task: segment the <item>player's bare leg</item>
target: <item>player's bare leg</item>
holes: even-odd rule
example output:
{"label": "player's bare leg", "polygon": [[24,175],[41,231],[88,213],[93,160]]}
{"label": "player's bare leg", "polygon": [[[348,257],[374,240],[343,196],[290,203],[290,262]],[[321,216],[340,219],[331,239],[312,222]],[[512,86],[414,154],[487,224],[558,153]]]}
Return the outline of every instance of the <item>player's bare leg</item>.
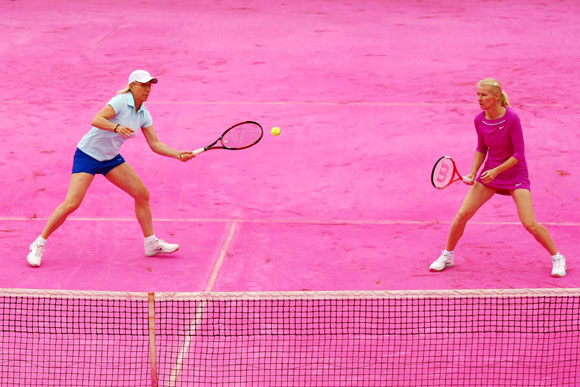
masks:
{"label": "player's bare leg", "polygon": [[36,267],[40,266],[44,249],[45,243],[49,236],[61,226],[72,212],[79,208],[90,185],[95,176],[87,173],[76,173],[71,175],[71,178],[68,191],[64,201],[54,210],[46,224],[41,234],[29,247],[29,253],[27,257],[27,261],[31,266]]}
{"label": "player's bare leg", "polygon": [[518,215],[524,227],[548,252],[552,256],[553,266],[551,275],[555,277],[562,277],[566,275],[566,266],[565,257],[559,253],[557,248],[551,236],[546,227],[538,223],[535,217],[531,192],[526,189],[520,189],[512,191],[512,196],[516,204]]}
{"label": "player's bare leg", "polygon": [[145,254],[148,256],[171,253],[179,249],[179,245],[168,243],[155,237],[152,218],[152,213],[149,200],[149,191],[135,171],[129,164],[125,162],[116,167],[106,175],[107,179],[133,197],[135,201],[135,210],[137,219],[141,227],[145,241]]}
{"label": "player's bare leg", "polygon": [[475,182],[464,199],[463,203],[451,225],[445,250],[441,254],[428,268],[432,271],[441,271],[446,268],[454,266],[454,256],[453,251],[464,232],[467,223],[477,211],[484,204],[495,194],[496,190],[485,186],[481,183]]}

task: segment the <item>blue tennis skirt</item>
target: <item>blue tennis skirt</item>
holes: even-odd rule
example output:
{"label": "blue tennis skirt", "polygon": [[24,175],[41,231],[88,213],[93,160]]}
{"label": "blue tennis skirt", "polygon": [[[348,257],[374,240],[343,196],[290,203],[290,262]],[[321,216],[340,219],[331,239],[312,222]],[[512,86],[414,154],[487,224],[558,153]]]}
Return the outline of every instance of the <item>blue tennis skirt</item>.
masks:
{"label": "blue tennis skirt", "polygon": [[99,174],[105,175],[117,166],[125,162],[125,159],[119,154],[112,159],[111,160],[99,161],[95,159],[83,152],[77,148],[74,156],[72,172],[73,174],[82,172],[92,174],[92,175]]}

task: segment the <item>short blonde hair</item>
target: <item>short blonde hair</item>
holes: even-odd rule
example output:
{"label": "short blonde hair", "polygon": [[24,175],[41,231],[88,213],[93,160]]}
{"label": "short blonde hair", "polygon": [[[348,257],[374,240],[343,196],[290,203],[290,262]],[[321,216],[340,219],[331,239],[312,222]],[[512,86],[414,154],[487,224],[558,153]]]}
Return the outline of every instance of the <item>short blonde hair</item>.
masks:
{"label": "short blonde hair", "polygon": [[477,85],[483,86],[487,86],[492,87],[497,91],[493,94],[501,93],[501,95],[499,101],[502,106],[510,106],[510,105],[507,93],[504,91],[500,83],[500,82],[495,79],[491,78],[486,78],[484,79],[479,81]]}

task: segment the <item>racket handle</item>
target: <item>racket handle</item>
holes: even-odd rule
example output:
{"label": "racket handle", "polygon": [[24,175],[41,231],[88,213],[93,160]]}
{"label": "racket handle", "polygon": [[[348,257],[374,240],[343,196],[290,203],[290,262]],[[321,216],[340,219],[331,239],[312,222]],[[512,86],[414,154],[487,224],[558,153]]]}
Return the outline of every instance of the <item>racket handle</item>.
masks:
{"label": "racket handle", "polygon": [[467,184],[471,184],[473,183],[473,179],[471,179],[466,176],[462,176],[462,178],[463,182]]}
{"label": "racket handle", "polygon": [[198,148],[200,149],[195,150],[192,152],[194,156],[195,156],[205,151],[207,149],[203,148]]}

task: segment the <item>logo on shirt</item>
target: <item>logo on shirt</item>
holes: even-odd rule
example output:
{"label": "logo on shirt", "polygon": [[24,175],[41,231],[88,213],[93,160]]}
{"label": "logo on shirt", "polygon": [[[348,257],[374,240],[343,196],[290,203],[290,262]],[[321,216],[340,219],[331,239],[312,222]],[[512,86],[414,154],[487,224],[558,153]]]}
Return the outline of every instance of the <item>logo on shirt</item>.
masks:
{"label": "logo on shirt", "polygon": [[499,126],[499,130],[502,130],[504,127],[505,126]]}

